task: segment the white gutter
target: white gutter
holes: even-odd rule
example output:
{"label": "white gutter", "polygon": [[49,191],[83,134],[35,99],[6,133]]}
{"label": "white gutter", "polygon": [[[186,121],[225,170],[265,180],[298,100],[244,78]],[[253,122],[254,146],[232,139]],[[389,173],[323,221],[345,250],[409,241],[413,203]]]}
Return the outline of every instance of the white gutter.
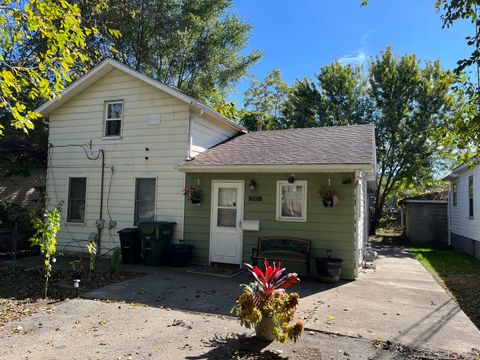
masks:
{"label": "white gutter", "polygon": [[206,166],[190,166],[183,164],[178,164],[175,169],[183,172],[194,173],[211,173],[220,172],[243,173],[243,172],[250,173],[280,173],[288,171],[289,172],[310,172],[314,173],[319,172],[330,172],[334,173],[343,172],[368,171],[373,172],[375,167],[371,164],[335,164],[321,165],[317,164],[309,165],[291,165],[287,164],[273,165],[238,165],[214,166],[210,165]]}
{"label": "white gutter", "polygon": [[413,200],[402,200],[401,202],[402,204],[407,203],[425,203],[442,204],[447,204],[448,202],[448,200],[415,200],[411,199]]}

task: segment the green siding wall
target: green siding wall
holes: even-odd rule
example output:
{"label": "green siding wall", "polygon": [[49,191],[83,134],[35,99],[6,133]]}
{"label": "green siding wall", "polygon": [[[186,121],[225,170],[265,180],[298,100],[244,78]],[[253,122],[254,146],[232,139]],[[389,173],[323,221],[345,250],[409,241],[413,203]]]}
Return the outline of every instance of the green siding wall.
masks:
{"label": "green siding wall", "polygon": [[[187,175],[186,180],[187,186],[197,186],[202,192],[202,200],[200,205],[194,205],[187,201],[185,205],[184,240],[194,246],[194,261],[204,265],[209,261],[209,248],[212,180],[243,180],[245,184],[244,220],[260,220],[260,231],[243,231],[243,256],[244,262],[249,262],[252,247],[256,247],[257,238],[261,236],[275,236],[279,235],[292,236],[308,239],[312,241],[312,257],[325,256],[327,249],[332,249],[332,255],[344,259],[343,278],[355,278],[355,246],[354,242],[355,224],[355,182],[353,173],[311,174],[295,174],[296,180],[307,180],[307,222],[276,221],[276,180],[286,180],[289,174],[234,174],[222,173],[200,174],[192,173]],[[325,208],[318,192],[321,188],[327,187],[329,178],[341,201],[335,208]],[[253,194],[249,189],[249,185],[252,178],[257,182],[257,189]],[[249,196],[262,196],[262,202],[249,202]],[[351,183],[347,185],[342,183],[345,179],[352,179]],[[315,273],[315,265],[312,259],[312,274]],[[305,272],[301,268],[293,270]],[[288,266],[290,271],[293,266]]]}

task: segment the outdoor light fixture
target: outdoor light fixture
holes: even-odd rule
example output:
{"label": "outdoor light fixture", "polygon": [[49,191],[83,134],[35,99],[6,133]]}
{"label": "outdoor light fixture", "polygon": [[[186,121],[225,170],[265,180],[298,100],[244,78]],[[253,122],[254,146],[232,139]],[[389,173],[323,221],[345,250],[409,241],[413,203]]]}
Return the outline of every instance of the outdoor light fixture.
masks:
{"label": "outdoor light fixture", "polygon": [[295,176],[296,175],[293,174],[289,175],[289,176],[287,180],[288,180],[288,183],[293,184],[295,181]]}
{"label": "outdoor light fixture", "polygon": [[79,295],[79,289],[80,279],[74,279],[73,282],[73,286],[76,291],[76,297],[80,296]]}
{"label": "outdoor light fixture", "polygon": [[257,184],[255,180],[253,179],[252,179],[249,185],[249,188],[251,192],[255,192],[256,190]]}

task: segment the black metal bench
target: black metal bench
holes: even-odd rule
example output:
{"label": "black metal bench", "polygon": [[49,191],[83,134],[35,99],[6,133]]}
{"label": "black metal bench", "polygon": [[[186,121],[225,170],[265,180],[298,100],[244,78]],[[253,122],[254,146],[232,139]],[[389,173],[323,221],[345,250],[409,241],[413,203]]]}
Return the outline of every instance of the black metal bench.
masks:
{"label": "black metal bench", "polygon": [[258,259],[266,259],[269,261],[277,261],[295,263],[303,263],[306,267],[306,278],[310,277],[310,263],[311,241],[309,240],[293,237],[275,236],[270,237],[262,237],[258,238],[257,248],[252,248],[251,260],[253,265],[258,265]]}

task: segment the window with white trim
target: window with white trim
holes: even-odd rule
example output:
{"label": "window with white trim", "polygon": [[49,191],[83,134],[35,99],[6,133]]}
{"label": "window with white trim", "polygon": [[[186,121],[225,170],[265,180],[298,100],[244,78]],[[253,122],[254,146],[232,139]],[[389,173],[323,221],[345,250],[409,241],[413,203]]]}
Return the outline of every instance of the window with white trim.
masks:
{"label": "window with white trim", "polygon": [[457,183],[453,183],[452,186],[452,196],[453,206],[457,206]]}
{"label": "window with white trim", "polygon": [[156,183],[156,178],[136,178],[135,187],[135,199],[134,222],[134,226],[143,221],[151,221],[155,220],[155,205]]}
{"label": "window with white trim", "polygon": [[294,183],[290,183],[287,181],[277,181],[277,189],[276,212],[276,220],[281,221],[292,221],[305,222],[307,218],[307,181],[295,181]]}
{"label": "window with white trim", "polygon": [[474,218],[474,179],[473,175],[470,175],[468,179],[468,183],[469,211],[469,218]]}
{"label": "window with white trim", "polygon": [[68,203],[67,212],[67,222],[76,223],[85,223],[86,193],[86,185],[87,181],[86,177],[70,177],[69,180]]}
{"label": "window with white trim", "polygon": [[121,136],[121,131],[123,116],[123,101],[112,101],[106,102],[105,109],[105,137],[112,136]]}

